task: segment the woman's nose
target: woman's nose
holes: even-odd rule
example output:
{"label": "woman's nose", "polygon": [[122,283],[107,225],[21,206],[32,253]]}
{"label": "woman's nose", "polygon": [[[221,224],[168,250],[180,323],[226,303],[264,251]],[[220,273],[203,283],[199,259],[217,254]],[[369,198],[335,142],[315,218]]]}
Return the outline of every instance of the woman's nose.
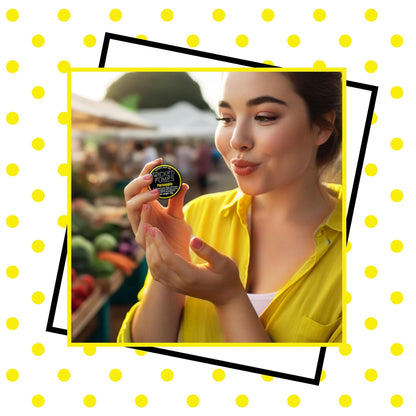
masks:
{"label": "woman's nose", "polygon": [[233,131],[230,142],[230,146],[234,149],[240,151],[245,151],[249,150],[253,147],[254,143],[251,132],[249,126],[241,124],[242,125],[236,125]]}

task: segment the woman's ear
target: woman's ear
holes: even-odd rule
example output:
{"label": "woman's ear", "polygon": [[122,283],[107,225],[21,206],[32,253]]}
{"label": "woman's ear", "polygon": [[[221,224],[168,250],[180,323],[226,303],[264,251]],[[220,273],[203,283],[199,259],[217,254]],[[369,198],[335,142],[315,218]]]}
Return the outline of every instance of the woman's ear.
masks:
{"label": "woman's ear", "polygon": [[317,130],[317,139],[316,144],[319,146],[323,144],[328,140],[332,133],[334,129],[334,125],[336,116],[336,114],[335,110],[334,110],[327,113],[322,116],[319,124],[316,124]]}

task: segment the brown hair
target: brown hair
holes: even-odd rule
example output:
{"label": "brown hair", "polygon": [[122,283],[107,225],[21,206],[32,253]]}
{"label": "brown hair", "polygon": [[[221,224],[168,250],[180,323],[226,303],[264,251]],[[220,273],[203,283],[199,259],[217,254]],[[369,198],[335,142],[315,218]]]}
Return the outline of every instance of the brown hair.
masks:
{"label": "brown hair", "polygon": [[[319,169],[328,165],[336,159],[340,151],[342,143],[342,72],[283,72],[289,79],[293,85],[297,94],[301,96],[305,102],[307,106],[311,123],[315,124],[324,128],[332,129],[332,133],[326,142],[319,146],[316,161]],[[325,115],[335,110],[335,119],[333,124],[326,119]]]}

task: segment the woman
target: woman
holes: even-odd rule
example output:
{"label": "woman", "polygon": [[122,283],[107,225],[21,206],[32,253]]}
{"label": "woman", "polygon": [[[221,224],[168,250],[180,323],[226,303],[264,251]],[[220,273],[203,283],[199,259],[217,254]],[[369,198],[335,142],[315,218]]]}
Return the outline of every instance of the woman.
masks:
{"label": "woman", "polygon": [[237,180],[238,189],[221,193],[202,196],[191,202],[182,210],[183,199],[188,188],[186,184],[165,210],[157,201],[158,192],[146,190],[153,178],[148,173],[152,167],[161,163],[160,159],[148,164],[139,176],[126,187],[125,194],[129,218],[138,243],[145,249],[150,274],[136,304],[127,315],[118,338],[118,342],[258,342],[321,343],[342,341],[342,212],[341,187],[321,184],[320,177],[323,169],[338,156],[341,145],[341,111],[342,95],[341,72],[231,72],[223,74],[221,99],[218,106],[219,122],[216,132],[216,146]]}

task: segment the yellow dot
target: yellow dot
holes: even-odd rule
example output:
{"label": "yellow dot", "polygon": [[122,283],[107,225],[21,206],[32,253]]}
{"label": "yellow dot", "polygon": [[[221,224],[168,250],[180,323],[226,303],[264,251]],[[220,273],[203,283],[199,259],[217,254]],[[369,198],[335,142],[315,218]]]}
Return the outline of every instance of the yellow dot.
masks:
{"label": "yellow dot", "polygon": [[19,377],[19,374],[17,370],[15,369],[9,369],[6,374],[6,378],[10,381],[12,382],[16,381]]}
{"label": "yellow dot", "polygon": [[137,39],[148,40],[147,36],[143,35],[145,34],[141,34],[136,36]]}
{"label": "yellow dot", "polygon": [[17,113],[15,112],[9,112],[6,117],[6,120],[8,124],[14,125],[18,123],[19,119],[19,117]]}
{"label": "yellow dot", "polygon": [[265,375],[261,375],[261,376],[264,381],[269,382],[273,380],[274,378],[273,376]]}
{"label": "yellow dot", "polygon": [[118,369],[114,369],[110,371],[109,376],[111,380],[115,382],[119,381],[122,377],[122,372]]}
{"label": "yellow dot", "polygon": [[365,372],[365,376],[366,380],[372,382],[376,380],[378,375],[375,369],[369,369]]}
{"label": "yellow dot", "polygon": [[9,278],[13,279],[17,277],[19,274],[19,269],[15,266],[9,266],[6,270],[6,274]]}
{"label": "yellow dot", "polygon": [[187,403],[189,407],[197,407],[199,404],[199,400],[198,396],[194,395],[189,395],[187,398]]}
{"label": "yellow dot", "polygon": [[90,47],[91,47],[95,46],[96,42],[96,37],[90,34],[84,37],[84,41],[83,41],[85,46]]}
{"label": "yellow dot", "polygon": [[32,39],[32,44],[36,47],[42,47],[44,45],[45,41],[44,37],[43,36],[38,34],[39,35],[35,35]]}
{"label": "yellow dot", "polygon": [[247,396],[245,395],[240,395],[236,398],[236,402],[237,406],[242,408],[247,406],[249,402],[249,400]]}
{"label": "yellow dot", "polygon": [[19,16],[19,14],[17,10],[15,9],[9,9],[6,13],[6,17],[10,22],[14,22],[14,21],[18,20]]}
{"label": "yellow dot", "polygon": [[352,295],[348,292],[346,292],[345,297],[346,304],[349,304],[350,303],[352,299]]}
{"label": "yellow dot", "polygon": [[32,346],[32,353],[37,356],[40,356],[44,354],[45,350],[45,349],[44,345],[40,343],[37,343]]}
{"label": "yellow dot", "polygon": [[135,403],[138,407],[142,408],[146,406],[148,403],[148,398],[144,395],[138,395],[135,399]]}
{"label": "yellow dot", "polygon": [[39,253],[43,251],[45,247],[45,245],[41,240],[37,240],[32,243],[32,249],[37,253]]}
{"label": "yellow dot", "polygon": [[172,20],[174,16],[174,14],[172,10],[168,9],[164,9],[161,13],[161,19],[167,22]]}
{"label": "yellow dot", "polygon": [[348,35],[342,35],[339,39],[339,44],[343,47],[349,47],[351,45],[352,41],[351,37]]}
{"label": "yellow dot", "polygon": [[401,190],[397,189],[396,189],[392,191],[390,195],[392,200],[395,202],[399,202],[402,201],[403,197],[403,192]]}
{"label": "yellow dot", "polygon": [[248,45],[249,41],[248,37],[247,36],[242,34],[243,35],[239,35],[236,39],[236,44],[240,47],[246,47]]}
{"label": "yellow dot", "polygon": [[19,167],[15,164],[9,164],[6,168],[6,173],[10,176],[16,176],[19,172]]}
{"label": "yellow dot", "polygon": [[59,165],[58,167],[58,171],[59,175],[63,176],[67,176],[68,174],[68,164],[64,164],[66,163]]}
{"label": "yellow dot", "polygon": [[403,89],[401,87],[397,86],[396,86],[391,89],[391,96],[396,99],[400,99],[403,95]]}
{"label": "yellow dot", "polygon": [[66,227],[68,223],[68,220],[66,215],[62,215],[58,218],[58,222],[57,220],[59,226],[63,228],[67,228]]}
{"label": "yellow dot", "polygon": [[96,352],[96,347],[94,346],[85,346],[83,349],[84,354],[88,356],[93,356]]}
{"label": "yellow dot", "polygon": [[194,35],[190,35],[189,37],[188,35],[187,42],[188,46],[193,47],[194,47],[198,46],[199,42],[199,40],[198,36]]}
{"label": "yellow dot", "polygon": [[399,138],[393,138],[390,144],[393,150],[397,150],[395,151],[402,149],[403,145],[403,141]]}
{"label": "yellow dot", "polygon": [[12,317],[8,319],[7,319],[6,323],[6,327],[10,330],[16,330],[18,328],[19,324],[18,318]]}
{"label": "yellow dot", "polygon": [[373,113],[371,124],[373,125],[377,123],[378,117],[376,113]]}
{"label": "yellow dot", "polygon": [[33,406],[38,407],[38,408],[43,406],[45,402],[45,400],[43,396],[41,395],[35,395],[34,397],[33,395],[32,402]]}
{"label": "yellow dot", "polygon": [[322,9],[316,9],[313,14],[313,17],[316,21],[321,22],[325,20],[326,16],[326,12]]}
{"label": "yellow dot", "polygon": [[376,72],[378,67],[376,62],[372,60],[370,60],[365,63],[365,69],[368,73],[372,73]]}
{"label": "yellow dot", "polygon": [[59,62],[57,68],[58,66],[58,70],[62,73],[66,73],[69,72],[70,68],[70,63],[68,61],[64,60],[63,60]]}
{"label": "yellow dot", "polygon": [[400,292],[396,291],[391,294],[391,299],[392,303],[397,305],[398,304],[402,303],[403,299],[403,294]]}
{"label": "yellow dot", "polygon": [[18,71],[19,67],[19,65],[17,61],[11,60],[12,61],[8,61],[6,65],[6,68],[9,73],[16,73]]}
{"label": "yellow dot", "polygon": [[109,16],[112,21],[117,22],[121,20],[122,16],[122,12],[118,9],[114,9],[110,11]]}
{"label": "yellow dot", "polygon": [[397,34],[391,37],[391,45],[394,47],[401,47],[403,43],[403,37]]}
{"label": "yellow dot", "polygon": [[45,143],[43,139],[39,138],[35,138],[32,142],[32,145],[33,149],[39,151],[43,149],[45,145]]}
{"label": "yellow dot", "polygon": [[32,199],[36,202],[40,202],[44,200],[45,196],[44,192],[42,190],[38,189],[34,191],[33,191],[32,195]]}
{"label": "yellow dot", "polygon": [[61,9],[60,11],[59,9],[58,16],[57,14],[59,20],[63,22],[65,22],[69,20],[71,16],[69,10],[65,9]]}
{"label": "yellow dot", "polygon": [[299,46],[300,42],[300,40],[299,36],[295,35],[290,35],[287,40],[288,45],[291,47],[295,47]]}
{"label": "yellow dot", "polygon": [[300,402],[300,398],[296,395],[292,395],[288,397],[287,402],[290,407],[295,407],[299,406]]}
{"label": "yellow dot", "polygon": [[215,9],[212,14],[213,19],[218,22],[224,20],[225,16],[225,14],[224,10],[220,9]]}
{"label": "yellow dot", "polygon": [[96,402],[96,400],[95,396],[91,395],[86,395],[83,401],[85,406],[90,408],[95,406]]}
{"label": "yellow dot", "polygon": [[58,379],[63,382],[65,382],[69,380],[71,376],[70,371],[66,369],[60,369],[58,373]]}
{"label": "yellow dot", "polygon": [[11,228],[14,228],[18,226],[19,222],[19,221],[18,217],[14,215],[11,215],[7,217],[6,222],[7,226]]}
{"label": "yellow dot", "polygon": [[369,9],[365,12],[365,16],[366,20],[372,22],[376,20],[377,18],[377,11],[373,9]]}
{"label": "yellow dot", "polygon": [[378,272],[377,268],[374,266],[368,266],[367,268],[366,266],[365,273],[366,277],[370,278],[371,279],[376,277]]}
{"label": "yellow dot", "polygon": [[146,355],[147,353],[147,351],[143,351],[143,350],[136,349],[135,351],[137,355],[142,356]]}
{"label": "yellow dot", "polygon": [[43,303],[45,299],[45,295],[41,292],[39,291],[32,294],[32,300],[35,304],[39,304],[38,305]]}
{"label": "yellow dot", "polygon": [[267,65],[274,66],[274,65],[273,61],[269,60],[265,60],[263,63]]}
{"label": "yellow dot", "polygon": [[68,123],[68,113],[64,112],[61,112],[58,116],[58,122],[63,125],[64,125]]}
{"label": "yellow dot", "polygon": [[326,378],[326,373],[323,369],[321,372],[320,381],[324,381]]}
{"label": "yellow dot", "polygon": [[164,369],[161,373],[161,376],[162,380],[168,382],[172,380],[174,375],[172,370],[168,369]]}
{"label": "yellow dot", "polygon": [[215,381],[219,382],[224,380],[225,376],[225,372],[221,369],[217,369],[213,371],[212,376]]}
{"label": "yellow dot", "polygon": [[339,351],[341,355],[346,356],[350,355],[351,351],[352,353],[352,349],[351,345],[347,344],[344,344],[339,347]]}
{"label": "yellow dot", "polygon": [[371,163],[370,163],[365,166],[365,173],[369,176],[375,176],[377,173],[378,169],[376,165]]}
{"label": "yellow dot", "polygon": [[377,328],[378,323],[376,319],[372,317],[365,319],[365,327],[369,330],[373,330]]}
{"label": "yellow dot", "polygon": [[391,397],[391,402],[392,406],[397,408],[402,406],[403,404],[403,400],[402,396],[398,395],[395,395]]}
{"label": "yellow dot", "polygon": [[313,67],[315,69],[321,70],[326,68],[326,64],[325,62],[321,60],[318,60],[314,62]]}
{"label": "yellow dot", "polygon": [[352,401],[351,397],[348,395],[342,395],[339,399],[339,404],[343,407],[349,407],[351,405]]}
{"label": "yellow dot", "polygon": [[395,343],[394,345],[393,343],[390,349],[391,353],[396,356],[400,356],[403,352],[403,346],[399,343]]}
{"label": "yellow dot", "polygon": [[391,250],[396,253],[398,253],[402,251],[404,246],[403,247],[403,243],[399,240],[393,240],[391,244]]}
{"label": "yellow dot", "polygon": [[370,215],[365,218],[365,222],[366,226],[370,228],[374,228],[377,224],[377,219],[374,215]]}
{"label": "yellow dot", "polygon": [[264,9],[262,13],[262,19],[267,22],[269,22],[273,20],[275,16],[274,11],[270,9]]}
{"label": "yellow dot", "polygon": [[350,241],[347,242],[346,252],[347,252],[351,251],[352,247],[352,245]]}

